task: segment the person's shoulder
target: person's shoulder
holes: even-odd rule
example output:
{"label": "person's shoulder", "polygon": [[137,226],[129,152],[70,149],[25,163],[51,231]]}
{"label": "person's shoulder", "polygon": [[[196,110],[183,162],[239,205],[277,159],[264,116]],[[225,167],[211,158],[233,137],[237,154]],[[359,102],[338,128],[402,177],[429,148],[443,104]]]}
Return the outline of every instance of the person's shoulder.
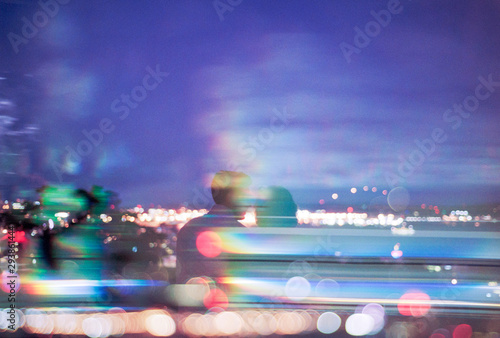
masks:
{"label": "person's shoulder", "polygon": [[197,229],[204,227],[210,228],[211,227],[246,227],[238,221],[237,218],[233,216],[225,215],[224,216],[220,215],[206,214],[206,215],[191,220],[184,225],[181,230],[187,231],[188,228],[192,230]]}
{"label": "person's shoulder", "polygon": [[184,225],[181,229],[188,229],[194,227],[198,227],[205,226],[207,221],[205,216],[201,216],[201,217],[194,218],[190,220],[186,223]]}

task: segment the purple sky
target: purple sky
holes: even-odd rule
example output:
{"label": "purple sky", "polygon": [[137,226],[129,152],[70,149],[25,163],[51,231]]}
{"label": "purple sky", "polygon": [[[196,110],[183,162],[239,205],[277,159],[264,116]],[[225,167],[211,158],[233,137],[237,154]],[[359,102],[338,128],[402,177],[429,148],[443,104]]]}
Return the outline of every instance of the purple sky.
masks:
{"label": "purple sky", "polygon": [[[324,198],[329,203],[369,203],[397,185],[407,189],[412,204],[497,202],[500,195],[500,19],[499,1],[300,1],[220,0],[215,8],[212,0],[186,1],[46,1],[47,15],[38,1],[0,1],[0,72],[0,114],[18,118],[13,130],[34,123],[41,131],[22,165],[16,165],[19,189],[30,186],[23,179],[38,175],[48,182],[72,183],[86,189],[95,183],[118,192],[125,204],[202,204],[203,187],[219,169],[238,169],[250,174],[256,186],[281,185],[291,190],[300,205],[313,204]],[[360,194],[364,185],[378,188],[377,193]],[[9,163],[2,166],[3,181],[8,180]],[[358,188],[357,200],[348,192],[353,186]],[[338,192],[339,200],[333,201],[330,194]]]}

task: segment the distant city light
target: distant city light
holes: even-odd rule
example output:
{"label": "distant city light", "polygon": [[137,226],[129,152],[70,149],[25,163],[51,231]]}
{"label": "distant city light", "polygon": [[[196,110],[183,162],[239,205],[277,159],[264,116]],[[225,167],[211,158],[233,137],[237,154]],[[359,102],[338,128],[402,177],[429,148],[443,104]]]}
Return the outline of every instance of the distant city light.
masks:
{"label": "distant city light", "polygon": [[333,193],[335,194],[332,194],[332,199],[336,200],[338,198],[338,194],[337,193]]}
{"label": "distant city light", "polygon": [[358,190],[354,187],[352,188],[351,189],[351,193],[355,194],[357,191]]}

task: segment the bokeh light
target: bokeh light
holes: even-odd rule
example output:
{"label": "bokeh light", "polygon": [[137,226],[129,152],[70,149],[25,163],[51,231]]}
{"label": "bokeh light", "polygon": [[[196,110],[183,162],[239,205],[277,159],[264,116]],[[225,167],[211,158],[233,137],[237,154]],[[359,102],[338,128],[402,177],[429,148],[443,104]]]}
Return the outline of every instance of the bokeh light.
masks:
{"label": "bokeh light", "polygon": [[187,297],[192,300],[196,302],[202,301],[207,295],[210,291],[211,287],[209,287],[215,283],[206,277],[193,277],[186,282],[186,285],[190,285],[187,287],[190,288],[185,290],[188,292],[183,292],[181,296]]}
{"label": "bokeh light", "polygon": [[353,336],[363,336],[369,334],[373,330],[375,323],[374,319],[369,315],[356,313],[358,314],[353,314],[348,317],[345,324],[345,329],[347,333]]}
{"label": "bokeh light", "polygon": [[26,328],[28,332],[38,334],[43,334],[47,335],[52,333],[54,329],[53,317],[46,314],[46,312],[42,310],[33,309],[29,309],[25,311],[26,320],[26,324],[25,328]]}
{"label": "bokeh light", "polygon": [[205,296],[203,300],[203,305],[204,303],[205,307],[209,309],[215,307],[219,307],[223,309],[226,309],[228,305],[228,299],[226,294],[222,290],[215,288],[216,289],[211,289]]}
{"label": "bokeh light", "polygon": [[309,282],[306,278],[300,276],[296,276],[289,279],[286,284],[285,289],[285,293],[287,297],[291,300],[298,301],[303,299],[309,295],[311,290],[311,286]]}
{"label": "bokeh light", "polygon": [[218,234],[212,231],[205,231],[198,234],[196,241],[196,246],[198,250],[203,256],[211,258],[217,257],[222,251],[222,241]]}
{"label": "bokeh light", "polygon": [[265,335],[270,335],[275,333],[278,327],[278,323],[276,319],[271,313],[266,311],[257,316],[254,320],[252,324],[253,329],[254,329],[257,334],[267,336]]}
{"label": "bokeh light", "polygon": [[375,303],[370,303],[363,307],[362,311],[361,312],[362,314],[366,314],[372,317],[374,321],[374,324],[372,329],[369,334],[372,335],[376,334],[381,331],[384,327],[385,323],[385,310],[383,306],[379,304]]}
{"label": "bokeh light", "polygon": [[234,335],[238,333],[242,329],[243,325],[243,321],[240,315],[234,312],[221,312],[215,316],[215,324],[218,330],[224,335]]}
{"label": "bokeh light", "polygon": [[340,328],[341,324],[341,319],[336,313],[330,312],[323,312],[325,313],[321,314],[317,321],[317,330],[324,334],[330,334],[335,332]]}
{"label": "bokeh light", "polygon": [[331,279],[322,279],[316,284],[315,289],[315,296],[318,297],[328,297],[333,298],[338,296],[339,294],[340,286],[335,280]]}
{"label": "bokeh light", "polygon": [[408,316],[421,317],[426,315],[429,311],[431,307],[430,302],[429,304],[430,298],[426,293],[420,292],[408,292],[400,297],[400,301],[398,304],[398,309],[400,314],[404,316]]}
{"label": "bokeh light", "polygon": [[84,319],[82,324],[83,330],[86,335],[91,338],[106,337],[106,335],[103,335],[103,329],[100,322],[97,318],[93,317],[89,317],[89,318]]}
{"label": "bokeh light", "polygon": [[387,197],[387,201],[389,205],[394,211],[399,212],[405,210],[408,206],[410,201],[410,197],[409,193],[405,188],[401,187],[396,187],[390,191]]}
{"label": "bokeh light", "polygon": [[[20,289],[21,285],[21,279],[20,279],[18,274],[16,273],[10,273],[4,270],[1,274],[1,288],[5,293],[9,294],[11,290],[11,286],[12,284],[14,286],[13,290],[14,290],[16,294]],[[11,281],[14,281],[14,283],[10,284]]]}
{"label": "bokeh light", "polygon": [[176,330],[176,326],[175,322],[172,317],[166,314],[156,313],[157,314],[152,314],[147,317],[145,323],[146,328],[148,332],[154,336],[170,336],[174,334]]}
{"label": "bokeh light", "polygon": [[472,336],[473,332],[472,328],[470,325],[466,324],[460,324],[454,329],[453,334],[453,338],[469,338]]}

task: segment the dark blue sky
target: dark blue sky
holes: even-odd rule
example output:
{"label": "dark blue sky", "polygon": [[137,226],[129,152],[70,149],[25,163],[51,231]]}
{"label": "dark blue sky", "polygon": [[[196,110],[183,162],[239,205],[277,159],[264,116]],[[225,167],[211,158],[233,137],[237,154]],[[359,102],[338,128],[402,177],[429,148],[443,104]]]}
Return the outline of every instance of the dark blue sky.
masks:
{"label": "dark blue sky", "polygon": [[[361,195],[354,202],[367,203],[381,195],[381,190],[402,186],[408,191],[412,203],[471,203],[498,200],[500,189],[500,4],[496,1],[281,1],[237,0],[203,1],[45,1],[47,10],[37,1],[0,1],[1,24],[0,83],[1,114],[18,118],[16,129],[33,123],[40,128],[38,140],[18,176],[27,177],[38,175],[48,182],[72,183],[87,188],[96,183],[118,192],[126,204],[201,204],[206,200],[202,186],[208,183],[213,173],[221,169],[239,169],[251,175],[256,185],[282,185],[290,189],[300,204],[310,204],[324,198],[329,203],[353,202],[351,187],[378,187],[377,193]],[[336,202],[329,196],[340,193]]]}

